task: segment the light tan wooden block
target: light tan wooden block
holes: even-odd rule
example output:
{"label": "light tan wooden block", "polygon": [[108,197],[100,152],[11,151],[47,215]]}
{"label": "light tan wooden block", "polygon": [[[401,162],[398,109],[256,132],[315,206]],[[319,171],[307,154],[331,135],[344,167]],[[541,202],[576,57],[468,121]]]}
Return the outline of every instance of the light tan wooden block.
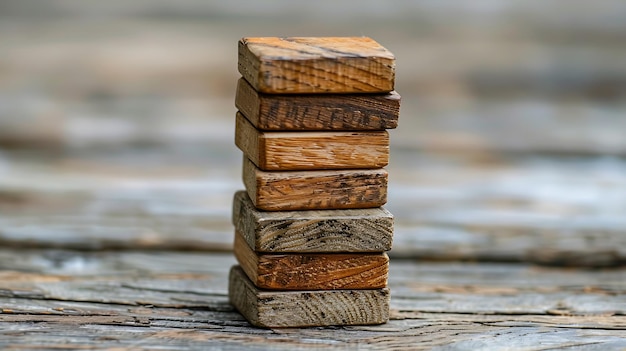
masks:
{"label": "light tan wooden block", "polygon": [[275,253],[295,252],[302,253],[327,252],[382,252],[391,250],[393,233],[393,215],[383,207],[364,209],[329,210],[289,211],[278,211],[274,212],[260,211],[253,204],[246,191],[239,191],[234,195],[232,220],[237,231],[241,233],[248,245],[256,252]]}
{"label": "light tan wooden block", "polygon": [[256,288],[238,265],[231,268],[229,280],[229,301],[252,325],[271,328],[286,327],[337,326],[382,324],[389,320],[389,311],[390,293],[388,288],[360,290],[293,291],[273,291]]}
{"label": "light tan wooden block", "polygon": [[244,157],[243,168],[243,182],[252,201],[258,209],[268,211],[310,210],[331,209],[347,209],[380,207],[386,203],[388,175],[386,169],[306,171],[280,171],[268,172],[258,169],[251,161]]}
{"label": "light tan wooden block", "polygon": [[386,287],[388,274],[389,258],[385,253],[290,253],[266,254],[254,252],[238,231],[235,235],[234,253],[243,270],[256,286],[263,289],[278,290],[324,290],[347,289],[372,289]]}
{"label": "light tan wooden block", "polygon": [[236,118],[236,130],[235,143],[253,163],[263,170],[306,170],[382,168],[388,164],[389,154],[389,134],[385,131],[337,132],[333,131],[321,132],[262,132],[256,129],[239,111]]}
{"label": "light tan wooden block", "polygon": [[395,59],[392,53],[370,38],[364,37],[294,37],[287,38],[266,37],[244,38],[239,41],[239,51],[238,68],[243,77],[258,91],[265,93],[371,93],[390,92],[394,89],[395,67]]}
{"label": "light tan wooden block", "polygon": [[238,82],[235,104],[240,111],[257,129],[278,131],[295,130],[380,130],[397,128],[398,122],[401,98],[399,94],[394,91],[380,94],[293,94],[289,95],[277,94],[265,94],[257,92],[245,79],[240,78]]}

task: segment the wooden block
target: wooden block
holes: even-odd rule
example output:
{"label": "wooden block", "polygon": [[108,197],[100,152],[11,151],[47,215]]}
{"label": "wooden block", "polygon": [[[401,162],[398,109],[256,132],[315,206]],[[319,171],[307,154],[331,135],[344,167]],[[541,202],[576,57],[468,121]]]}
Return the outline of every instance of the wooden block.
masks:
{"label": "wooden block", "polygon": [[263,290],[255,287],[239,266],[233,266],[230,271],[229,284],[229,299],[231,304],[252,324],[259,327],[298,327],[362,325],[381,324],[387,322],[389,318],[389,311],[390,293],[388,288],[360,290],[293,291],[275,291]]}
{"label": "wooden block", "polygon": [[233,223],[250,247],[257,252],[275,253],[296,252],[302,253],[325,252],[382,252],[391,250],[393,233],[393,215],[383,207],[364,209],[291,211],[283,211],[273,212],[259,211],[251,201],[246,191],[237,191],[234,197],[233,206]]}
{"label": "wooden block", "polygon": [[236,118],[236,132],[235,143],[253,163],[263,170],[306,170],[382,168],[388,164],[389,154],[389,136],[386,131],[352,132],[337,132],[333,131],[321,132],[262,132],[256,129],[239,111]]}
{"label": "wooden block", "polygon": [[253,203],[258,209],[268,211],[311,210],[330,209],[369,208],[380,207],[386,203],[388,175],[385,169],[358,170],[292,171],[281,171],[268,172],[258,169],[251,161],[244,157],[243,168],[243,182]]}
{"label": "wooden block", "polygon": [[235,104],[240,111],[257,129],[264,130],[376,130],[395,129],[398,123],[401,98],[399,94],[394,91],[381,94],[296,94],[288,95],[259,93],[242,77],[238,82]]}
{"label": "wooden block", "polygon": [[394,89],[395,59],[392,53],[370,38],[362,37],[293,37],[287,38],[261,37],[259,38],[244,38],[239,41],[239,53],[238,68],[243,77],[259,92],[284,94],[289,93],[373,93],[390,92]]}
{"label": "wooden block", "polygon": [[245,273],[256,286],[263,289],[278,290],[325,290],[348,289],[373,289],[386,287],[388,274],[389,258],[385,253],[314,253],[260,254],[253,251],[239,232],[235,232],[234,250],[235,256]]}

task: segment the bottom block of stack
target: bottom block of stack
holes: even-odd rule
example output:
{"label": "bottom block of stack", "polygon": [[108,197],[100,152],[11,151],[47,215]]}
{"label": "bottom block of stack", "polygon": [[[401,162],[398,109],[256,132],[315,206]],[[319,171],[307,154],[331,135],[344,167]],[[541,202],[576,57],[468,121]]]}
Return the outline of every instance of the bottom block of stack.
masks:
{"label": "bottom block of stack", "polygon": [[388,288],[360,290],[331,290],[309,291],[276,291],[259,289],[250,280],[239,266],[233,266],[230,271],[229,286],[229,296],[230,302],[251,324],[261,327],[294,327],[360,325],[381,324],[387,322],[389,318],[389,309],[390,293]]}

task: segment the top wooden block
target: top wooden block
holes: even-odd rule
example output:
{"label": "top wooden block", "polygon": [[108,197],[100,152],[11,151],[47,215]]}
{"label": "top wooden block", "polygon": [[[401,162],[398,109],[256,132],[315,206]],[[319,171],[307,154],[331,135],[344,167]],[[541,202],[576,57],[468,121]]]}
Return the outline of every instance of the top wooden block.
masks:
{"label": "top wooden block", "polygon": [[239,57],[238,68],[243,77],[259,92],[280,94],[297,93],[380,93],[392,91],[394,87],[395,61],[393,54],[372,39],[365,37],[295,37],[285,38],[269,37],[244,38],[239,41]]}

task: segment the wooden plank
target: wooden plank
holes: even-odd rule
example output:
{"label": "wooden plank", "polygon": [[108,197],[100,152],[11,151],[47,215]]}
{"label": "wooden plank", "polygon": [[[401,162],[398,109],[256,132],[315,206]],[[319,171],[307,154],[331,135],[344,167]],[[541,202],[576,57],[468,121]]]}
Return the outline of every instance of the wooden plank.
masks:
{"label": "wooden plank", "polygon": [[274,211],[366,208],[380,207],[386,203],[387,189],[387,171],[383,169],[363,170],[288,171],[280,172],[268,172],[258,169],[251,161],[244,157],[243,168],[243,182],[254,205],[261,210]]}
{"label": "wooden plank", "polygon": [[626,272],[623,268],[594,270],[536,266],[525,264],[450,262],[433,262],[409,260],[392,260],[389,285],[393,292],[390,303],[389,322],[378,326],[350,326],[335,328],[262,329],[253,327],[228,303],[228,269],[235,261],[231,254],[160,251],[147,252],[129,251],[89,252],[57,250],[26,250],[0,249],[0,349],[84,348],[153,349],[180,349],[203,350],[213,348],[267,350],[308,350],[312,348],[389,350],[445,348],[467,350],[524,344],[520,349],[545,350],[547,342],[552,349],[623,349],[626,344],[624,333],[626,326]]}
{"label": "wooden plank", "polygon": [[336,169],[364,169],[381,168],[387,165],[389,160],[389,134],[385,131],[373,131],[365,132],[361,131],[343,132],[330,131],[316,132],[262,132],[256,129],[239,111],[236,116],[235,144],[243,151],[244,155],[262,170],[313,170]]}
{"label": "wooden plank", "polygon": [[239,110],[257,129],[264,130],[365,130],[376,130],[395,129],[398,124],[401,97],[397,92],[393,91],[387,94],[293,94],[287,95],[258,93],[245,79],[239,78],[235,100],[235,105]]}
{"label": "wooden plank", "polygon": [[391,250],[393,234],[393,216],[390,212],[383,208],[336,210],[302,211],[282,211],[274,212],[258,211],[245,191],[237,191],[234,197],[233,204],[232,221],[237,231],[241,233],[247,244],[257,252],[275,253],[296,252],[382,252]]}
{"label": "wooden plank", "polygon": [[[226,301],[228,278],[228,268],[237,263],[231,253],[203,253],[160,251],[144,252],[133,251],[85,252],[61,250],[25,250],[1,249],[0,254],[0,293],[4,298],[29,299],[37,301],[78,301],[129,306],[148,305],[166,308],[207,308],[213,311],[230,311]],[[603,269],[578,269],[540,266],[525,264],[450,262],[434,262],[396,259],[390,261],[389,287],[393,292],[391,308],[409,315],[417,313],[473,314],[512,315],[543,316],[626,316],[626,272],[625,268]]]}
{"label": "wooden plank", "polygon": [[[391,258],[508,261],[592,267],[619,266],[626,263],[626,159],[614,157],[584,157],[481,154],[431,154],[397,147],[392,153],[387,210],[394,214],[393,250],[389,254]],[[89,149],[81,151],[54,152],[6,150],[2,153],[0,185],[0,244],[4,247],[50,247],[88,250],[105,249],[133,249],[232,250],[232,195],[241,188],[241,152],[235,147],[217,147],[175,149],[154,147],[130,149]]]}
{"label": "wooden plank", "polygon": [[395,59],[392,53],[370,38],[364,37],[289,37],[285,38],[269,37],[253,38],[249,37],[239,40],[239,57],[238,68],[243,77],[258,91],[265,93],[374,93],[389,92],[393,90],[395,74]]}
{"label": "wooden plank", "polygon": [[[142,350],[166,349],[199,351],[210,349],[237,350],[285,350],[308,351],[322,348],[332,350],[425,350],[448,349],[461,350],[494,349],[544,350],[547,343],[551,349],[567,351],[578,349],[597,351],[606,350],[623,350],[626,345],[623,316],[594,316],[582,317],[560,316],[517,316],[420,313],[406,318],[398,313],[397,318],[379,326],[349,326],[338,328],[316,328],[270,329],[251,327],[237,312],[214,312],[201,309],[165,309],[150,307],[123,308],[117,309],[109,305],[105,311],[109,316],[96,315],[97,304],[61,304],[51,300],[44,314],[27,314],[23,312],[2,315],[0,322],[0,346],[7,350],[77,349]],[[16,305],[15,301],[0,300],[7,307]]]}
{"label": "wooden plank", "polygon": [[[473,10],[473,5],[452,5],[442,8],[413,4],[383,15],[372,2],[356,11],[377,14],[351,17],[355,22],[348,23],[337,17],[319,32],[320,25],[301,23],[296,15],[303,11],[287,6],[276,6],[262,18],[251,22],[245,9],[217,9],[208,4],[191,6],[185,10],[191,14],[198,10],[214,14],[218,11],[231,20],[197,22],[186,16],[172,29],[166,20],[140,21],[132,20],[139,10],[149,14],[150,9],[129,9],[119,28],[127,33],[146,33],[142,35],[116,35],[98,22],[89,22],[89,30],[79,34],[75,33],[76,23],[85,22],[78,17],[67,18],[55,15],[35,23],[52,39],[48,42],[31,35],[27,11],[3,8],[1,21],[15,27],[15,31],[1,33],[3,85],[0,101],[0,144],[30,148],[39,143],[69,149],[134,147],[138,145],[175,146],[191,142],[202,148],[207,141],[222,140],[224,149],[232,139],[232,105],[238,74],[233,67],[235,45],[233,39],[249,33],[275,33],[274,24],[289,18],[321,35],[344,33],[360,26],[363,17],[376,29],[376,38],[403,60],[401,78],[396,83],[397,90],[411,97],[403,102],[402,127],[394,133],[392,144],[421,150],[506,151],[526,153],[547,152],[603,155],[626,155],[626,140],[621,132],[626,129],[624,90],[626,86],[626,46],[620,45],[626,36],[626,25],[609,14],[621,12],[624,5],[614,0],[602,0],[590,25],[589,9],[584,5],[568,8],[567,12],[585,21],[555,21],[566,11],[555,4],[549,10],[537,0],[520,6],[511,4],[488,13]],[[99,85],[66,84],[42,92],[21,87],[46,84],[69,76],[80,76]],[[328,19],[324,9],[309,6],[305,15]],[[418,35],[409,35],[416,23],[431,23]],[[439,21],[446,26],[446,31],[428,31]],[[121,10],[122,5],[104,5],[110,13]],[[149,33],[163,33],[156,42],[149,40]],[[512,32],[520,34],[521,43],[510,38]],[[506,30],[490,30],[494,28],[505,23]],[[543,57],[543,64],[535,64],[537,55]],[[105,90],[107,98],[94,98]],[[413,14],[399,19],[394,18],[403,13]],[[397,35],[401,26],[405,35]],[[579,57],[595,57],[588,61]]]}
{"label": "wooden plank", "polygon": [[[416,257],[455,260],[470,257],[481,260],[535,262],[546,264],[585,266],[624,265],[626,255],[626,218],[621,214],[626,212],[626,161],[619,158],[524,156],[483,154],[479,155],[420,156],[406,152],[395,152],[393,165],[403,165],[398,168],[389,167],[390,174],[398,177],[390,179],[390,201],[386,207],[395,215],[394,251],[392,257]],[[605,177],[612,179],[610,183],[599,184]]]}
{"label": "wooden plank", "polygon": [[293,327],[361,325],[380,324],[385,323],[389,318],[389,303],[390,297],[388,288],[365,290],[333,290],[311,291],[270,291],[258,289],[248,278],[238,265],[231,269],[229,281],[229,300],[234,306],[252,325],[263,327]]}
{"label": "wooden plank", "polygon": [[276,290],[326,290],[349,289],[372,289],[383,288],[387,286],[387,282],[389,259],[385,253],[297,253],[265,254],[255,253],[245,241],[240,233],[236,231],[235,236],[234,253],[241,267],[256,287],[263,289]]}

